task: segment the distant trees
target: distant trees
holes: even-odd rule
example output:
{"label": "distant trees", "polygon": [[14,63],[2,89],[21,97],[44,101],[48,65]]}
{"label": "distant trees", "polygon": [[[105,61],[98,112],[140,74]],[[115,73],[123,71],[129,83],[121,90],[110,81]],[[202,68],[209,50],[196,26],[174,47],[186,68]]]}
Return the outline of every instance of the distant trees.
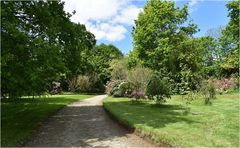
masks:
{"label": "distant trees", "polygon": [[[64,63],[66,68],[66,72],[64,73],[69,84],[74,84],[75,81],[77,81],[78,75],[85,74],[88,69],[88,64],[86,58],[87,58],[86,54],[93,48],[96,42],[95,39],[94,35],[86,30],[85,26],[80,24],[77,24],[70,22],[66,27],[61,33],[63,34],[63,38],[60,43],[63,49],[62,54]],[[69,85],[69,90],[74,92],[76,89],[75,85]]]}
{"label": "distant trees", "polygon": [[239,22],[240,18],[239,13],[240,10],[239,1],[231,1],[225,6],[227,7],[229,12],[228,16],[230,17],[230,20],[227,25],[225,29],[223,30],[222,35],[220,39],[220,42],[223,49],[225,50],[226,54],[226,55],[222,64],[221,65],[221,69],[222,67],[225,75],[226,76],[228,76],[232,74],[240,72],[239,71],[239,28]]}
{"label": "distant trees", "polygon": [[100,80],[102,84],[106,84],[110,79],[111,75],[110,65],[113,60],[123,58],[123,54],[118,48],[111,44],[109,45],[104,44],[100,44],[93,47],[91,51],[90,50],[86,58],[89,63],[90,67],[89,68],[89,72],[93,72],[97,74],[99,79]]}
{"label": "distant trees", "polygon": [[226,27],[220,27],[216,29],[211,29],[207,31],[207,37],[202,37],[200,40],[200,48],[204,48],[204,56],[203,54],[204,62],[204,71],[207,76],[213,76],[217,78],[228,77],[232,75],[233,74],[238,74],[239,70],[239,15],[239,2],[235,1],[231,1],[226,5],[229,11],[229,14],[230,20]]}

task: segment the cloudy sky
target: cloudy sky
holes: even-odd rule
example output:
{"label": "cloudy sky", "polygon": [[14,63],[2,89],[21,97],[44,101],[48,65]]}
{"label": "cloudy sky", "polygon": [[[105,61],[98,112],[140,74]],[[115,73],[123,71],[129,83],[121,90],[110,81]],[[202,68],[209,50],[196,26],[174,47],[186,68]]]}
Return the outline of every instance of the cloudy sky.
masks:
{"label": "cloudy sky", "polygon": [[[126,54],[132,49],[132,39],[131,34],[132,28],[134,24],[134,19],[136,19],[139,13],[142,9],[146,3],[146,0],[65,0],[65,11],[72,13],[75,9],[76,14],[72,16],[71,20],[74,22],[79,22],[86,25],[87,30],[91,31],[95,36],[97,40],[97,44],[104,43],[109,44],[109,43],[113,44],[123,51],[122,52]],[[201,31],[197,33],[196,36],[203,36],[208,29],[226,25],[229,19],[227,16],[227,9],[225,6],[228,1],[218,0],[176,0],[176,5],[180,7],[189,2],[190,16],[199,27]]]}

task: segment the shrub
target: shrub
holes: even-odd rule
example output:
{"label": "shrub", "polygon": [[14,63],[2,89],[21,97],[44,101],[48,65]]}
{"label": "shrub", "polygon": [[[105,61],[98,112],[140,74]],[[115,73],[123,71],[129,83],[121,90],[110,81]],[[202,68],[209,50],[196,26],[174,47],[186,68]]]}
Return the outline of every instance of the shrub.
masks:
{"label": "shrub", "polygon": [[114,92],[119,90],[119,87],[122,82],[125,82],[121,80],[113,80],[115,81],[111,81],[107,83],[106,88],[106,93],[111,96],[115,93]]}
{"label": "shrub", "polygon": [[77,77],[73,77],[69,79],[68,80],[68,87],[69,91],[74,92],[76,92],[77,88]]}
{"label": "shrub", "polygon": [[105,87],[103,83],[103,82],[100,77],[97,73],[93,72],[94,73],[88,74],[89,78],[90,85],[88,91],[89,92],[103,92],[105,91]]}
{"label": "shrub", "polygon": [[111,63],[110,69],[111,71],[111,80],[126,80],[127,76],[127,69],[126,60],[124,59],[120,59],[122,60],[113,60]]}
{"label": "shrub", "polygon": [[130,96],[131,98],[135,98],[136,100],[137,101],[141,99],[146,99],[145,94],[144,92],[140,91],[133,91]]}
{"label": "shrub", "polygon": [[85,75],[79,75],[76,77],[71,78],[73,79],[69,79],[68,84],[69,90],[72,92],[104,92],[105,88],[102,82],[97,75],[98,74],[92,73],[91,74]]}
{"label": "shrub", "polygon": [[221,94],[225,92],[226,92],[236,89],[238,86],[238,79],[233,77],[229,77],[231,78],[226,78],[219,80],[213,80],[213,84],[216,89],[217,92]]}
{"label": "shrub", "polygon": [[151,78],[147,86],[146,95],[147,93],[148,98],[156,101],[156,104],[160,104],[166,101],[166,100],[164,99],[172,97],[170,95],[170,86],[168,82],[168,79],[166,78],[160,79],[159,75],[157,74],[153,74],[151,77]]}
{"label": "shrub", "polygon": [[61,88],[61,83],[59,82],[54,81],[53,83],[52,81],[52,87],[51,94],[57,94],[61,93],[62,89]]}
{"label": "shrub", "polygon": [[111,96],[116,97],[122,97],[123,96],[123,92],[122,94],[121,90],[117,89],[113,92],[113,95]]}
{"label": "shrub", "polygon": [[134,87],[132,83],[128,82],[122,82],[121,84],[120,82],[119,89],[123,95],[124,96],[129,97],[134,90]]}
{"label": "shrub", "polygon": [[89,91],[91,85],[90,78],[89,76],[79,75],[77,78],[77,91],[81,92],[85,92]]}
{"label": "shrub", "polygon": [[138,66],[128,72],[127,81],[131,83],[136,91],[141,91],[145,92],[146,90],[146,88],[151,76],[151,72],[152,73],[150,69],[140,66]]}
{"label": "shrub", "polygon": [[203,95],[205,100],[205,104],[212,104],[212,99],[215,99],[216,97],[216,92],[214,84],[214,81],[211,79],[203,81],[201,85],[201,89],[200,90]]}

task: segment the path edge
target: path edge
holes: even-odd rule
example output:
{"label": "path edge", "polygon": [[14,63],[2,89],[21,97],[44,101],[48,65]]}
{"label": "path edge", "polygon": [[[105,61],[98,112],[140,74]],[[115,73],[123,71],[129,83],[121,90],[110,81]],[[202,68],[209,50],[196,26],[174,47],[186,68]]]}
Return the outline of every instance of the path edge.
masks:
{"label": "path edge", "polygon": [[94,96],[88,98],[80,99],[64,105],[64,106],[48,114],[48,116],[40,121],[34,129],[33,128],[31,132],[30,130],[30,132],[26,137],[19,141],[17,145],[13,147],[25,147],[25,145],[28,141],[29,139],[30,141],[31,137],[38,133],[41,128],[44,124],[48,123],[48,122],[52,116],[53,116],[59,112],[63,109],[69,106],[70,105],[75,103],[86,99],[90,99],[97,96],[98,95]]}
{"label": "path edge", "polygon": [[[103,107],[108,116],[118,124],[120,125],[127,130],[132,133],[136,135],[150,143],[156,146],[157,147],[165,147],[163,148],[170,147],[174,147],[174,146],[167,143],[162,143],[156,142],[153,138],[152,140],[151,135],[149,135],[145,134],[140,131],[138,131],[133,127],[132,127],[124,122],[125,121],[122,121],[116,116],[108,109],[107,108],[104,104],[104,100],[102,103],[102,105]],[[107,96],[107,97],[103,99],[103,100],[107,98],[108,97],[110,96]]]}

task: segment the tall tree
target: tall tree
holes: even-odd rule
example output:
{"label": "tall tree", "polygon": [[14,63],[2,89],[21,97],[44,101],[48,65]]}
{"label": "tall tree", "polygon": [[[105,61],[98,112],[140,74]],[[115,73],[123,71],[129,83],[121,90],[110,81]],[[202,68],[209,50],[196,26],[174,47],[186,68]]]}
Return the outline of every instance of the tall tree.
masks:
{"label": "tall tree", "polygon": [[[66,24],[65,28],[62,32],[63,35],[60,41],[63,48],[63,60],[65,64],[67,69],[66,73],[66,77],[68,81],[68,83],[71,83],[77,80],[78,75],[86,73],[89,67],[86,56],[91,49],[92,49],[96,42],[95,37],[93,34],[87,31],[84,25],[78,24],[76,24],[71,22],[67,24]],[[70,91],[75,91],[75,90],[74,86],[69,86]]]}
{"label": "tall tree", "polygon": [[223,69],[226,76],[230,76],[229,75],[234,73],[238,73],[239,69],[239,26],[239,19],[240,19],[239,15],[240,5],[239,1],[231,1],[225,6],[227,7],[229,12],[228,16],[230,17],[230,20],[225,28],[222,33],[223,34],[220,40],[222,47],[226,54],[226,55],[224,58],[223,64],[221,66]]}
{"label": "tall tree", "polygon": [[[63,8],[65,3],[58,1],[1,1],[1,15],[2,19],[1,23],[1,33],[2,55],[1,62],[2,74],[1,72],[2,84],[1,88],[2,92],[2,95],[15,98],[24,95],[39,95],[48,90],[51,86],[52,81],[56,79],[61,73],[65,73],[67,69],[71,69],[66,59],[71,59],[70,57],[66,57],[67,53],[73,53],[70,55],[75,55],[70,45],[74,44],[82,49],[96,43],[95,42],[94,36],[86,31],[85,27],[81,25],[72,23],[70,20],[71,15],[65,12]],[[76,55],[81,54],[78,51]],[[77,64],[75,63],[70,66]]]}
{"label": "tall tree", "polygon": [[[187,83],[185,77],[188,77],[188,79],[194,79],[194,73],[198,71],[199,65],[199,57],[200,51],[198,51],[196,41],[192,36],[198,30],[196,25],[192,21],[188,21],[188,12],[187,5],[181,8],[175,6],[173,1],[159,0],[149,0],[143,10],[139,15],[135,22],[135,26],[132,33],[134,41],[134,50],[138,50],[137,51],[138,58],[142,61],[145,66],[149,67],[154,70],[160,71],[165,74],[172,77],[176,83]],[[188,86],[191,84],[187,84]]]}

